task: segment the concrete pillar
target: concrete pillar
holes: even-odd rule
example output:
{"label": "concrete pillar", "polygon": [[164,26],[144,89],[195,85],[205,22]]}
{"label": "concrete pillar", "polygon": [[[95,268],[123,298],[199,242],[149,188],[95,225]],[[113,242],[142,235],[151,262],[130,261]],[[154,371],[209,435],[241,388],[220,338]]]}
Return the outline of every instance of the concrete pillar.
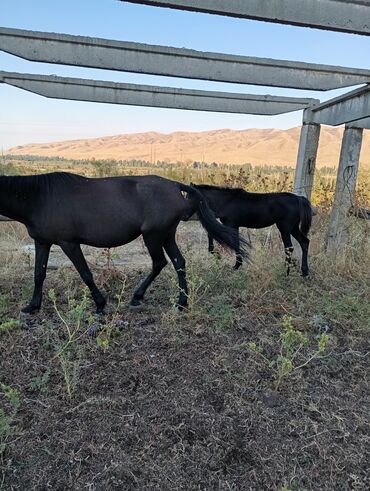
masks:
{"label": "concrete pillar", "polygon": [[304,121],[301,131],[298,153],[294,183],[294,193],[298,195],[304,196],[310,199],[312,190],[316,164],[316,160],[320,133],[320,124],[306,123]]}
{"label": "concrete pillar", "polygon": [[350,222],[354,219],[349,216],[349,212],[354,203],[355,191],[359,162],[359,157],[361,148],[363,129],[346,125],[343,136],[337,177],[334,201],[328,228],[326,246],[328,252],[334,253],[340,250],[341,246],[347,242]]}

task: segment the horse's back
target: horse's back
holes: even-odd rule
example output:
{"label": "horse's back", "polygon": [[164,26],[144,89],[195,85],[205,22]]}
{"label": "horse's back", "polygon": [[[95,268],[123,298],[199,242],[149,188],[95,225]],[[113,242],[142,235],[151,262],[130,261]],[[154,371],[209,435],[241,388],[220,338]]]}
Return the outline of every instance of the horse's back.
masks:
{"label": "horse's back", "polygon": [[184,201],[176,183],[157,176],[122,176],[102,178],[89,178],[77,175],[65,173],[55,173],[48,176],[43,194],[43,204],[36,216],[33,224],[30,228],[31,236],[42,236],[46,239],[57,243],[64,240],[84,243],[99,247],[111,247],[128,243],[143,233],[152,230],[162,230],[179,221],[184,207]]}

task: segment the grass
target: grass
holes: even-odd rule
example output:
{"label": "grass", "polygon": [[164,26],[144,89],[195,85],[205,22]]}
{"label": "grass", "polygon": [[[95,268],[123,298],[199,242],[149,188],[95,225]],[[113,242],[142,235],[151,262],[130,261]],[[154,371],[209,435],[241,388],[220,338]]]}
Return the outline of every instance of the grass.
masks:
{"label": "grass", "polygon": [[[16,253],[24,233],[17,229],[14,252],[1,252],[0,283],[0,314],[1,432],[0,485],[7,489],[146,489],[151,490],[248,489],[297,490],[367,489],[366,461],[368,390],[367,369],[370,284],[370,251],[365,224],[354,222],[353,242],[344,254],[329,260],[322,247],[326,218],[317,217],[311,236],[311,279],[303,280],[295,269],[286,277],[283,248],[275,231],[266,244],[266,231],[253,232],[252,263],[235,273],[232,255],[208,256],[205,235],[196,223],[180,224],[178,241],[186,257],[190,307],[182,313],[170,309],[178,296],[176,274],[169,265],[148,291],[141,311],[131,311],[126,307],[135,288],[148,269],[148,263],[139,264],[140,241],[114,252],[113,259],[136,259],[123,268],[93,267],[98,282],[108,296],[107,314],[101,321],[93,315],[93,305],[76,272],[68,267],[48,271],[43,308],[35,317],[17,319],[32,290],[32,271],[27,258]],[[100,327],[95,336],[88,335],[91,328]]]}

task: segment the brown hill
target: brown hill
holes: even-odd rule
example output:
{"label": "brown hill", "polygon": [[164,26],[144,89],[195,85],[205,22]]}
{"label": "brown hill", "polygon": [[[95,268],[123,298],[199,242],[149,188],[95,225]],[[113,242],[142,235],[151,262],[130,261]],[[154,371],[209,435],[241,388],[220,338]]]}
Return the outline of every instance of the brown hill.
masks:
{"label": "brown hill", "polygon": [[[73,159],[139,159],[151,161],[184,162],[202,161],[235,164],[250,163],[256,165],[270,164],[275,165],[295,165],[300,132],[300,127],[285,130],[273,129],[260,129],[232,130],[226,129],[202,132],[178,132],[167,134],[152,132],[121,135],[89,139],[67,141],[43,144],[32,144],[11,148],[8,153],[18,155],[58,156]],[[338,162],[343,128],[322,127],[318,157],[318,166],[335,166]],[[363,165],[370,166],[370,133],[365,131],[360,159]]]}

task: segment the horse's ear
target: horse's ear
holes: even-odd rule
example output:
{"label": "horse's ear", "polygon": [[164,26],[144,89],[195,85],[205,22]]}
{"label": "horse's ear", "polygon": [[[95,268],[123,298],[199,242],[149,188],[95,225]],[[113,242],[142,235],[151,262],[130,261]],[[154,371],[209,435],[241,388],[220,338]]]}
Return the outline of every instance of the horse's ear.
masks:
{"label": "horse's ear", "polygon": [[192,182],[190,182],[190,186],[194,186],[194,183]]}

